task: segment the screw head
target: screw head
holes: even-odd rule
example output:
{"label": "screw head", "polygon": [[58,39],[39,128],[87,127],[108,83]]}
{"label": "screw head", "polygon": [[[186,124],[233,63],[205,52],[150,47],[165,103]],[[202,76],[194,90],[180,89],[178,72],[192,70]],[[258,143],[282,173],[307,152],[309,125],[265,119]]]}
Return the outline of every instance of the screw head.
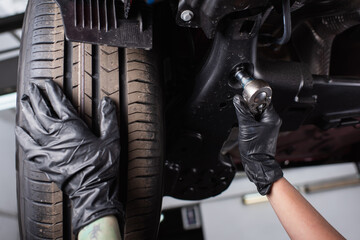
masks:
{"label": "screw head", "polygon": [[184,10],[181,14],[181,16],[180,16],[182,20],[186,22],[190,21],[193,17],[194,15],[192,11],[190,10]]}

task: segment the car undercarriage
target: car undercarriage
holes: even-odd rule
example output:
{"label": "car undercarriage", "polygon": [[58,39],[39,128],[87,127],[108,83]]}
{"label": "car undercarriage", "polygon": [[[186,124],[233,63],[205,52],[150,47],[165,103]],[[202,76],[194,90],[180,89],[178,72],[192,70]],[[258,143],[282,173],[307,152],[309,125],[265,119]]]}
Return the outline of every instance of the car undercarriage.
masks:
{"label": "car undercarriage", "polygon": [[[130,159],[121,164],[119,172],[123,177],[124,189],[135,190],[139,184],[154,191],[150,193],[123,191],[122,196],[125,205],[131,206],[127,211],[130,231],[124,230],[125,239],[156,239],[161,199],[164,195],[186,200],[197,200],[216,196],[228,188],[236,172],[242,169],[236,140],[237,132],[237,122],[232,101],[234,96],[243,92],[234,75],[238,68],[244,69],[255,79],[260,79],[268,83],[272,90],[271,101],[283,122],[278,142],[277,159],[283,167],[293,167],[312,164],[353,161],[358,155],[360,116],[360,70],[358,66],[360,45],[360,1],[350,0],[247,0],[235,1],[213,0],[172,0],[149,4],[154,1],[84,0],[31,0],[22,31],[39,31],[25,38],[22,49],[23,55],[18,91],[24,94],[27,84],[26,76],[30,76],[30,81],[42,85],[41,81],[49,78],[59,83],[76,106],[80,114],[94,131],[98,131],[95,113],[99,98],[106,95],[112,97],[118,105],[121,136],[122,159]],[[28,175],[29,165],[18,151],[18,161],[22,167],[19,176]],[[64,209],[63,226],[60,236],[65,236],[71,227],[65,227],[68,216]],[[48,50],[46,57],[35,56],[37,47],[43,52]],[[38,67],[26,68],[26,63],[38,62]],[[130,221],[134,212],[141,226]],[[27,187],[25,180],[19,180],[23,192]],[[31,210],[23,206],[22,219]],[[43,61],[55,63],[45,69]],[[133,185],[127,185],[129,177],[134,176]],[[25,237],[27,225],[23,222],[22,230]],[[144,211],[135,213],[135,207],[142,207]],[[51,19],[47,19],[46,11],[52,14]],[[62,28],[54,33],[47,30]],[[138,200],[140,205],[131,205]],[[50,239],[54,230],[49,231]],[[53,33],[54,38],[46,38]]]}

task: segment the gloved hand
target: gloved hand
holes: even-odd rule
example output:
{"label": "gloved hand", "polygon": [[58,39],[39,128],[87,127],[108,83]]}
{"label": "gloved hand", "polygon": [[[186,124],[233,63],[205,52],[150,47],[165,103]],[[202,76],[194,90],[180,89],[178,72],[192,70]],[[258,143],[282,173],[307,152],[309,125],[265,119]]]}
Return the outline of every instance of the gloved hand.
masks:
{"label": "gloved hand", "polygon": [[16,127],[16,137],[28,160],[34,162],[38,169],[46,173],[50,180],[56,183],[61,190],[68,195],[72,202],[72,223],[75,235],[83,227],[95,220],[108,215],[117,216],[120,223],[123,219],[123,208],[117,197],[118,193],[118,179],[120,150],[119,135],[115,106],[109,98],[105,98],[101,101],[100,112],[100,137],[95,136],[83,121],[79,118],[75,109],[67,99],[60,88],[52,81],[46,81],[45,86],[50,104],[44,99],[40,90],[35,84],[30,84],[29,96],[23,95],[20,103],[23,114],[23,121],[21,125]]}
{"label": "gloved hand", "polygon": [[281,120],[271,104],[259,117],[259,119],[255,119],[241,96],[235,95],[233,100],[239,125],[239,133],[238,137],[239,143],[239,148],[242,164],[247,175],[251,182],[255,183],[260,194],[265,195],[269,193],[273,182],[283,177],[283,173],[280,166],[275,160],[276,147],[278,134],[281,124]]}

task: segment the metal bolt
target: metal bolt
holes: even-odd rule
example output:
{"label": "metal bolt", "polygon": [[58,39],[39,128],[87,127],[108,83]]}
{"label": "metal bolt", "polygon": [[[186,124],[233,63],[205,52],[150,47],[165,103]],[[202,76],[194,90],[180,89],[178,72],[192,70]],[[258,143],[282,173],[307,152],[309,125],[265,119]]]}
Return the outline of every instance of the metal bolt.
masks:
{"label": "metal bolt", "polygon": [[241,83],[242,87],[243,87],[248,83],[254,79],[247,74],[247,73],[242,70],[238,70],[235,74],[235,78]]}
{"label": "metal bolt", "polygon": [[192,11],[190,10],[184,10],[181,14],[181,19],[186,22],[190,21],[193,17],[194,15]]}

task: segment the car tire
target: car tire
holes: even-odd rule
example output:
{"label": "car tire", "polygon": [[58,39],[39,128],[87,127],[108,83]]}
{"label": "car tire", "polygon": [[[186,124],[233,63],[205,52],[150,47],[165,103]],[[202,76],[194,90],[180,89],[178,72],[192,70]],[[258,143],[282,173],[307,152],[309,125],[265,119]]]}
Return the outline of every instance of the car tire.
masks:
{"label": "car tire", "polygon": [[[125,227],[122,231],[125,239],[156,239],[159,223],[163,190],[162,186],[163,164],[163,125],[160,76],[154,51],[149,51],[138,49],[124,49],[107,46],[101,46],[82,43],[70,42],[65,39],[63,22],[59,8],[54,0],[30,0],[25,15],[19,62],[17,124],[20,125],[23,117],[19,104],[22,95],[27,93],[28,85],[32,82],[42,87],[45,80],[50,79],[60,85],[83,119],[95,133],[99,132],[97,108],[101,99],[106,96],[111,98],[118,106],[118,117],[121,134],[121,166],[119,173],[121,180],[120,198],[124,204],[126,211]],[[19,147],[17,147],[17,186],[19,221],[21,239],[72,239],[70,202],[62,192],[45,174],[34,167],[31,161],[27,160]]]}

